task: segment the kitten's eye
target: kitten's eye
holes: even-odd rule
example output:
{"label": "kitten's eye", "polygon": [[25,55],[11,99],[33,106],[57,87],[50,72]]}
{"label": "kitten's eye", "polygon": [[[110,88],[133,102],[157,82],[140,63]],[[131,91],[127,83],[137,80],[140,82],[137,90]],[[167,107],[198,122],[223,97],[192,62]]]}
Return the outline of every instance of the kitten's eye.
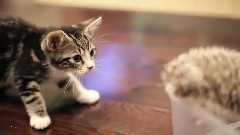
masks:
{"label": "kitten's eye", "polygon": [[81,61],[82,57],[81,59],[81,55],[75,55],[73,58],[74,61],[77,62]]}
{"label": "kitten's eye", "polygon": [[93,56],[94,54],[94,50],[91,50],[90,52],[90,56]]}

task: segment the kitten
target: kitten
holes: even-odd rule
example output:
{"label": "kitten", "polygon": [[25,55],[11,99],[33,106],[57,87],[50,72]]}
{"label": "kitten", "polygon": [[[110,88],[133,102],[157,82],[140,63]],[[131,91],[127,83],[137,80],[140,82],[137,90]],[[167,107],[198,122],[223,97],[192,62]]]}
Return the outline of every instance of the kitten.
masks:
{"label": "kitten", "polygon": [[100,17],[96,19],[90,19],[76,25],[54,28],[41,28],[28,23],[19,18],[9,17],[0,18],[0,85],[1,91],[9,87],[11,87],[19,91],[19,94],[25,106],[27,112],[30,117],[30,125],[36,129],[43,129],[49,126],[51,121],[47,112],[44,100],[41,94],[41,90],[47,88],[51,85],[55,85],[50,89],[58,89],[63,91],[66,89],[71,91],[74,87],[74,92],[73,96],[78,102],[90,104],[97,102],[99,100],[100,96],[98,92],[94,90],[88,90],[83,87],[73,73],[75,72],[83,74],[92,70],[95,66],[94,60],[96,55],[96,47],[94,46],[92,38],[95,31],[99,26],[101,24],[102,18]]}
{"label": "kitten", "polygon": [[[203,48],[193,49],[188,52],[181,55],[177,58],[167,64],[162,74],[162,78],[165,85],[165,89],[168,94],[172,100],[182,105],[185,105],[195,113],[198,113],[204,120],[204,117],[210,121],[215,120],[215,124],[220,121],[216,119],[209,120],[210,116],[215,116],[221,120],[226,121],[235,121],[240,119],[240,53],[234,50],[227,49],[219,47],[210,47],[208,48]],[[204,112],[211,113],[205,115]]]}

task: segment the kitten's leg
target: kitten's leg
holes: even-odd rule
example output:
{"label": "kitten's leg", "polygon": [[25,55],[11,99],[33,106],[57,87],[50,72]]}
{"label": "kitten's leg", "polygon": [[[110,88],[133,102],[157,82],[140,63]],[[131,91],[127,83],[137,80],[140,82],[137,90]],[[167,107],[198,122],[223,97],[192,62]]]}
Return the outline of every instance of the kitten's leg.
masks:
{"label": "kitten's leg", "polygon": [[26,108],[26,110],[28,114],[30,117],[30,125],[35,128],[38,129],[43,129],[47,127],[51,122],[46,110],[46,106],[43,98],[40,92],[40,89],[38,84],[36,81],[28,79],[19,79],[17,80],[16,81],[16,88],[19,90],[21,98]]}
{"label": "kitten's leg", "polygon": [[69,89],[73,91],[73,96],[78,102],[82,103],[91,104],[96,102],[100,99],[100,95],[97,91],[93,90],[88,90],[82,86],[78,79],[72,74],[69,74],[69,77],[70,81],[69,79],[70,83],[69,81],[68,88],[66,89]]}

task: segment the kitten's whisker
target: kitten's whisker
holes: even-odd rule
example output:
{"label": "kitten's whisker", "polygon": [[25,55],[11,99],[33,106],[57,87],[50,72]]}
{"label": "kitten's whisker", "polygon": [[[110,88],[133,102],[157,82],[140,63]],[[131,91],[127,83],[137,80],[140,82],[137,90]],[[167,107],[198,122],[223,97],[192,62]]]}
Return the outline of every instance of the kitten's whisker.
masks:
{"label": "kitten's whisker", "polygon": [[102,46],[96,46],[96,48],[100,48]]}
{"label": "kitten's whisker", "polygon": [[94,38],[95,39],[97,39],[110,35],[114,34],[112,33],[105,33],[107,34],[100,35]]}
{"label": "kitten's whisker", "polygon": [[80,71],[78,70],[74,72],[74,74],[78,79],[78,77],[80,73]]}
{"label": "kitten's whisker", "polygon": [[104,61],[102,60],[100,61],[95,61],[95,64],[98,64]]}
{"label": "kitten's whisker", "polygon": [[94,62],[96,63],[100,63],[104,61],[104,59],[99,59]]}
{"label": "kitten's whisker", "polygon": [[111,42],[106,40],[104,41],[98,41],[98,43],[107,43]]}
{"label": "kitten's whisker", "polygon": [[83,75],[80,75],[80,81],[82,85],[84,85],[83,82]]}
{"label": "kitten's whisker", "polygon": [[104,74],[103,71],[102,72],[99,68],[95,67],[95,70],[101,74]]}
{"label": "kitten's whisker", "polygon": [[97,68],[105,66],[103,65],[96,65]]}
{"label": "kitten's whisker", "polygon": [[81,74],[79,72],[78,77],[78,79],[81,83]]}
{"label": "kitten's whisker", "polygon": [[[104,40],[106,41],[99,40],[95,40],[97,41],[93,41],[93,43],[95,46],[99,46],[99,43],[109,43],[111,41],[108,41]],[[103,44],[102,46],[104,46]]]}
{"label": "kitten's whisker", "polygon": [[77,71],[77,75],[76,73],[77,79],[81,82],[79,83],[83,84],[82,79],[82,75],[80,71]]}
{"label": "kitten's whisker", "polygon": [[72,91],[73,95],[75,90],[76,85],[74,84],[73,83]]}
{"label": "kitten's whisker", "polygon": [[106,33],[108,34],[104,34],[93,39],[93,42],[101,38],[112,34],[113,33]]}
{"label": "kitten's whisker", "polygon": [[100,36],[100,32],[99,34],[95,34],[94,37],[99,37]]}
{"label": "kitten's whisker", "polygon": [[103,63],[96,63],[95,61],[95,65],[103,65]]}
{"label": "kitten's whisker", "polygon": [[103,63],[104,60],[100,60],[102,61],[95,61],[95,65],[97,66],[100,65],[104,65],[104,61]]}
{"label": "kitten's whisker", "polygon": [[[94,45],[100,45],[100,43],[109,43],[111,41],[105,40],[97,40],[96,44]],[[106,44],[101,44],[104,45]]]}
{"label": "kitten's whisker", "polygon": [[94,45],[98,48],[105,46],[106,45]]}
{"label": "kitten's whisker", "polygon": [[105,65],[101,64],[101,65],[96,64],[95,68],[103,67]]}
{"label": "kitten's whisker", "polygon": [[71,78],[69,77],[64,89],[64,95],[67,90],[67,88],[71,80]]}

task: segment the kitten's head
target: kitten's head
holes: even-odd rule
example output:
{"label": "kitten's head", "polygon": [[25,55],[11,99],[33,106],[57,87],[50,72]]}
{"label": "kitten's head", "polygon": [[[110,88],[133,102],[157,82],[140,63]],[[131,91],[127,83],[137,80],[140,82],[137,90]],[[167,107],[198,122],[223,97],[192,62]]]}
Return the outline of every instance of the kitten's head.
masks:
{"label": "kitten's head", "polygon": [[61,28],[61,29],[53,31],[47,34],[45,38],[43,39],[41,44],[41,48],[48,58],[49,58],[51,65],[60,70],[71,72],[77,71],[81,73],[85,73],[89,71],[95,67],[95,63],[94,61],[96,53],[96,48],[92,41],[92,39],[94,32],[99,26],[101,23],[102,18],[100,17],[96,19],[90,19],[79,24]]}

